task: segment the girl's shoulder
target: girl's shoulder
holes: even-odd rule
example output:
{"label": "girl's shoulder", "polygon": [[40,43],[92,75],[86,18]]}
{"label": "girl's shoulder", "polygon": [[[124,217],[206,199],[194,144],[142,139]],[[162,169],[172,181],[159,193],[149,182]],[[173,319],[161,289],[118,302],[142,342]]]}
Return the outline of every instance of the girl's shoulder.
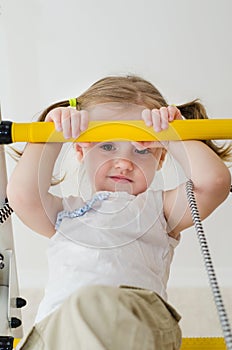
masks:
{"label": "girl's shoulder", "polygon": [[75,209],[84,205],[84,199],[83,201],[82,197],[70,195],[71,196],[65,197],[62,200],[63,210],[68,211],[70,211],[75,210]]}
{"label": "girl's shoulder", "polygon": [[148,188],[143,194],[143,196],[147,197],[148,199],[155,202],[157,206],[162,207],[163,207],[164,191],[162,189],[158,189]]}

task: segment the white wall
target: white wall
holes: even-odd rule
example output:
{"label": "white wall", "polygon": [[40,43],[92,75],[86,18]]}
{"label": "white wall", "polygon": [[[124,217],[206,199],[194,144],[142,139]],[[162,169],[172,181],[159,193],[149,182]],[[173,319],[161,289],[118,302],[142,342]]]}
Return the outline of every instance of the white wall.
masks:
{"label": "white wall", "polygon": [[[31,121],[34,115],[52,102],[65,98],[75,97],[96,80],[107,75],[132,73],[140,75],[151,81],[159,88],[170,104],[183,102],[199,97],[205,105],[210,116],[219,118],[224,117],[231,118],[232,44],[231,36],[232,30],[232,4],[230,0],[213,1],[209,0],[119,0],[51,1],[33,0],[1,0],[0,65],[0,98],[2,106],[3,118],[18,121]],[[43,286],[47,277],[45,249],[48,241],[33,233],[14,217],[14,228],[20,284],[24,287]],[[231,253],[232,239],[230,224],[232,194],[221,207],[217,209],[213,215],[205,221],[205,225],[214,261],[218,271],[218,280],[225,286],[232,285],[232,264]],[[169,286],[205,285],[207,283],[194,231],[190,229],[183,234],[182,244],[177,248]],[[9,174],[13,166],[12,160],[7,157]]]}

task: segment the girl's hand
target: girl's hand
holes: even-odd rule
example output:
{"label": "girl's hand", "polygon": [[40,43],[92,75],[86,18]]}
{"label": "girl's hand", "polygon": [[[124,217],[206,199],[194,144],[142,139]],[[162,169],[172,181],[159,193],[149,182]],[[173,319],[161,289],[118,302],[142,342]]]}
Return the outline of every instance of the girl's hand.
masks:
{"label": "girl's hand", "polygon": [[153,126],[154,130],[157,132],[167,129],[169,125],[168,124],[174,120],[178,120],[177,119],[181,120],[182,118],[180,110],[175,106],[172,105],[167,107],[162,107],[159,109],[155,109],[151,110],[147,109],[143,110],[142,114],[142,118],[147,126]]}
{"label": "girl's hand", "polygon": [[[88,112],[85,110],[77,111],[76,109],[64,107],[59,107],[50,111],[45,118],[45,122],[54,122],[56,131],[63,132],[64,139],[71,139],[69,138],[77,139],[81,132],[82,132],[88,128],[89,119]],[[87,147],[90,143],[80,143],[83,147]]]}
{"label": "girl's hand", "polygon": [[[154,130],[157,132],[159,132],[168,128],[170,122],[174,120],[180,120],[184,119],[182,118],[180,110],[175,106],[170,106],[166,107],[162,107],[159,109],[154,109],[152,110],[146,109],[142,111],[142,118],[147,126],[149,127],[153,126]],[[143,142],[132,142],[132,143],[137,149],[141,150],[145,148],[151,148],[164,147],[165,143],[164,142],[150,141],[145,141]]]}

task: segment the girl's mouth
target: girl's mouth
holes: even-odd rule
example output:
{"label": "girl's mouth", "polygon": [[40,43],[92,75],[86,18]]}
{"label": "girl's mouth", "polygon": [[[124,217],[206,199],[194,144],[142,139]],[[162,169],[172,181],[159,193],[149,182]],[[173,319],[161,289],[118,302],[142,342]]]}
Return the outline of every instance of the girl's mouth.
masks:
{"label": "girl's mouth", "polygon": [[130,179],[122,176],[110,176],[110,180],[111,179],[116,182],[125,183],[129,183],[134,182]]}

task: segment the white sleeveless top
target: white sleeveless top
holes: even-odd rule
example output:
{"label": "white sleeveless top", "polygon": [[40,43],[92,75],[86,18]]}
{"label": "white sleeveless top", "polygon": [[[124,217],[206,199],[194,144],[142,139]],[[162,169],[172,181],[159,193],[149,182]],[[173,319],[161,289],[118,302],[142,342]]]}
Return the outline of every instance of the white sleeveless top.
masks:
{"label": "white sleeveless top", "polygon": [[[153,290],[166,300],[166,288],[174,249],[179,242],[167,235],[166,224],[163,211],[162,191],[149,190],[136,196],[123,192],[108,192],[108,199],[94,202],[92,208],[81,216],[75,217],[63,217],[60,225],[55,234],[50,240],[48,252],[49,278],[44,297],[40,305],[35,322],[37,323],[60,306],[64,300],[80,287],[95,284],[117,286],[123,285],[132,286]],[[72,196],[63,200],[64,211],[73,211],[86,204],[81,198]]]}

